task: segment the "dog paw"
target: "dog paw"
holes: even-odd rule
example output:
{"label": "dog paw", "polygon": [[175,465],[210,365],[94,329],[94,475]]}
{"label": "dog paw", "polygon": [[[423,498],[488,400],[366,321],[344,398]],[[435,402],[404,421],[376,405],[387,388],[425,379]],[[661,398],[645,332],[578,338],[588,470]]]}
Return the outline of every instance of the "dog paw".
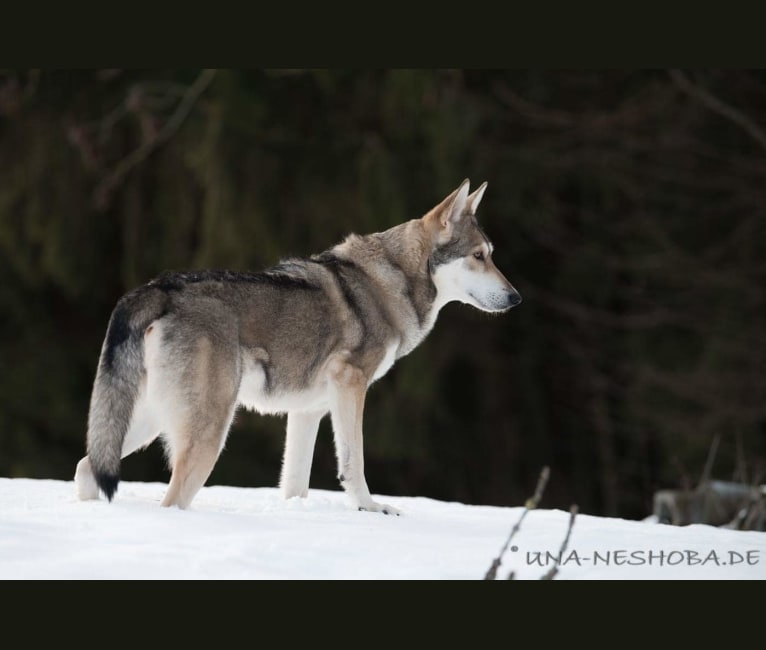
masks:
{"label": "dog paw", "polygon": [[92,471],[91,465],[88,457],[86,456],[77,464],[74,480],[76,490],[76,494],[79,500],[99,500],[99,489]]}
{"label": "dog paw", "polygon": [[379,512],[383,514],[390,515],[400,516],[401,511],[394,507],[386,504],[381,504],[374,502],[370,502],[369,504],[361,505],[357,508],[360,511]]}

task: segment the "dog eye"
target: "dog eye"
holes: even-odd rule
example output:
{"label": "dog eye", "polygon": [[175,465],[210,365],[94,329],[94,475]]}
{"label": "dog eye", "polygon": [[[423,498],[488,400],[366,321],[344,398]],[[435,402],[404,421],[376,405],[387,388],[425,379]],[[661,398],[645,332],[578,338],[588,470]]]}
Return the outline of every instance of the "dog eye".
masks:
{"label": "dog eye", "polygon": [[485,257],[483,252],[477,252],[473,254],[473,256],[474,258],[480,261],[482,261],[486,258]]}

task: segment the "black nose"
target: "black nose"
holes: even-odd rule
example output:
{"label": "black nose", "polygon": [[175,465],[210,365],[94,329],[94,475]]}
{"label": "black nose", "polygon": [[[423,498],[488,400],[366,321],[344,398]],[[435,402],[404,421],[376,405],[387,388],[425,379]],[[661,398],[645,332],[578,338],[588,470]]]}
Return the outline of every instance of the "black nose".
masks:
{"label": "black nose", "polygon": [[522,302],[522,298],[520,294],[515,291],[510,291],[508,297],[508,299],[511,307],[516,306]]}

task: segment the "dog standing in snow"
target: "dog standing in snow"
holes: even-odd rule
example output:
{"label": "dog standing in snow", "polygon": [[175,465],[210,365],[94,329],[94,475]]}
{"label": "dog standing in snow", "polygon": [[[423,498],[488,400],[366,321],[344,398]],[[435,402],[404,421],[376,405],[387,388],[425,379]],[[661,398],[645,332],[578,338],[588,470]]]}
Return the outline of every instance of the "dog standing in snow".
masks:
{"label": "dog standing in snow", "polygon": [[307,496],[314,447],[320,420],[329,412],[332,421],[340,482],[355,508],[397,515],[396,508],[373,501],[364,474],[362,423],[366,392],[372,383],[387,373],[395,361],[411,352],[431,330],[441,308],[451,300],[466,303],[486,312],[503,312],[522,302],[520,295],[492,262],[493,246],[474,216],[488,184],[470,194],[468,179],[426,214],[385,231],[364,236],[353,235],[327,251],[304,259],[289,259],[261,273],[211,271],[167,273],[122,296],[111,315],[96,374],[89,410],[86,456],[78,463],[74,482],[80,499],[97,499],[101,490],[111,501],[118,486],[121,459],[162,436],[173,476],[161,505],[187,508],[208,478],[223,447],[236,409],[242,405],[260,413],[287,413],[286,438],[280,484],[284,497]]}

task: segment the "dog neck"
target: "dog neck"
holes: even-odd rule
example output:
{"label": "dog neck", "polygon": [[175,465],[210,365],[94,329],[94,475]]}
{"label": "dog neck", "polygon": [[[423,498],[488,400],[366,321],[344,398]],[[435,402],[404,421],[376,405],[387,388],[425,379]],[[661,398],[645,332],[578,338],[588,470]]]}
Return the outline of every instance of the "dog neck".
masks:
{"label": "dog neck", "polygon": [[431,236],[421,219],[414,219],[382,232],[364,236],[352,235],[331,251],[339,257],[354,261],[375,283],[390,302],[389,316],[400,337],[397,359],[412,351],[432,329],[439,311],[445,302],[439,300],[436,286],[433,281],[429,261],[433,246]]}

